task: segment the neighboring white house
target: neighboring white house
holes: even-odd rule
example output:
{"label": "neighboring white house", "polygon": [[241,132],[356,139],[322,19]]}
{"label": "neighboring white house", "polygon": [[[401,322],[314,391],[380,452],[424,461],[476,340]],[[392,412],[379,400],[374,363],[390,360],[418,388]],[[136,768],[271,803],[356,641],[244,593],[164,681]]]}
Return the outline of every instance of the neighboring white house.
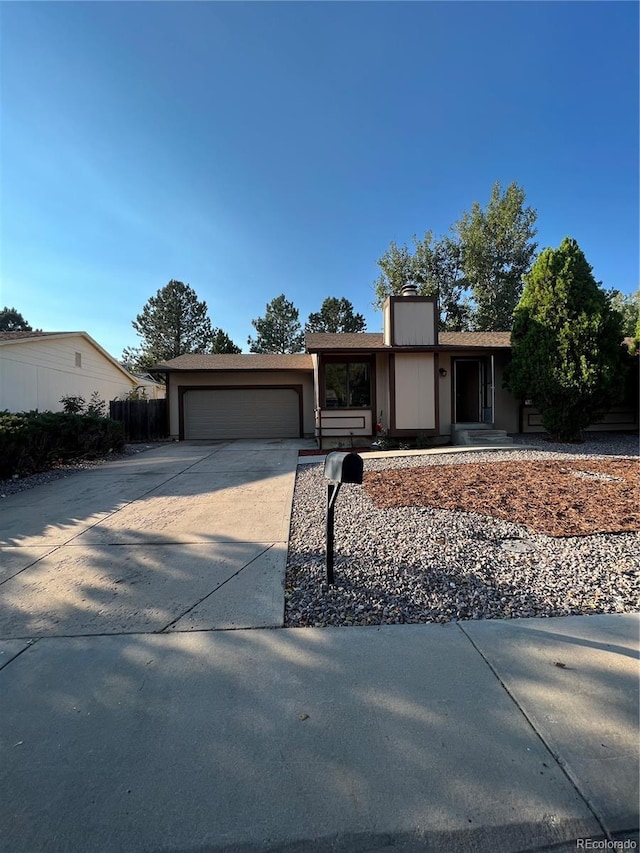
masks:
{"label": "neighboring white house", "polygon": [[131,374],[85,332],[22,332],[0,332],[0,410],[15,412],[36,410],[62,411],[60,399],[66,396],[83,396],[88,403],[94,391],[107,403],[138,388],[144,388],[147,397],[153,399],[164,396],[164,387],[147,377],[141,378]]}

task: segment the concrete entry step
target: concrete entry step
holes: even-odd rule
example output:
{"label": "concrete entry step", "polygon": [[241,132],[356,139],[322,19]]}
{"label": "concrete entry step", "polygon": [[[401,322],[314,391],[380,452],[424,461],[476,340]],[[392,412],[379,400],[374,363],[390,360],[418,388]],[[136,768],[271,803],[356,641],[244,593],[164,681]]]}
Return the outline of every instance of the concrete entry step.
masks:
{"label": "concrete entry step", "polygon": [[453,444],[460,445],[488,446],[503,445],[509,445],[513,444],[513,439],[507,435],[506,431],[487,428],[481,426],[467,425],[462,429],[459,425],[455,425],[452,437]]}

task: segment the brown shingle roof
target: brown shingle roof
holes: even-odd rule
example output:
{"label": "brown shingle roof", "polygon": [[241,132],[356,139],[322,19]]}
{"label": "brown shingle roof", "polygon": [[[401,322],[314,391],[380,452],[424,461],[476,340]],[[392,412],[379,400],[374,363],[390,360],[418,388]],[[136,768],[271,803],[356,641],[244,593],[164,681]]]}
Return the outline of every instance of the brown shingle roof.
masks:
{"label": "brown shingle roof", "polygon": [[[391,348],[384,346],[382,333],[310,333],[305,336],[306,349],[311,352],[323,350],[387,350]],[[440,332],[438,347],[481,348],[510,348],[510,332]]]}
{"label": "brown shingle roof", "polygon": [[468,347],[497,348],[510,348],[510,332],[439,332],[439,344],[445,346]]}
{"label": "brown shingle roof", "polygon": [[152,369],[178,371],[221,370],[292,370],[313,371],[313,364],[311,356],[307,354],[185,354],[157,365]]}
{"label": "brown shingle roof", "polygon": [[380,349],[384,348],[382,333],[360,332],[362,333],[307,333],[305,336],[305,343],[307,351],[312,351],[324,349]]}

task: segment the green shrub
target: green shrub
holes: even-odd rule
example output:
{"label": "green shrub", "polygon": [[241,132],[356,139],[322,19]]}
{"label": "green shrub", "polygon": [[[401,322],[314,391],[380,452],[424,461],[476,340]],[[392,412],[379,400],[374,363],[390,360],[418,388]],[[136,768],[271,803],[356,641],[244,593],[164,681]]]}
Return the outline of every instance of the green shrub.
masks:
{"label": "green shrub", "polygon": [[84,397],[80,395],[68,395],[60,398],[59,402],[63,405],[63,412],[67,414],[81,414],[86,408],[86,401]]}
{"label": "green shrub", "polygon": [[98,391],[93,391],[89,403],[87,403],[84,397],[80,395],[74,396],[75,395],[63,396],[59,401],[63,406],[63,412],[67,414],[96,415],[103,417],[107,417],[107,407],[106,403],[100,396]]}
{"label": "green shrub", "polygon": [[58,462],[92,458],[114,451],[119,453],[124,447],[124,429],[122,424],[93,413],[82,414],[43,412],[12,413],[0,412],[0,478],[6,478],[17,474],[21,476],[49,469]]}

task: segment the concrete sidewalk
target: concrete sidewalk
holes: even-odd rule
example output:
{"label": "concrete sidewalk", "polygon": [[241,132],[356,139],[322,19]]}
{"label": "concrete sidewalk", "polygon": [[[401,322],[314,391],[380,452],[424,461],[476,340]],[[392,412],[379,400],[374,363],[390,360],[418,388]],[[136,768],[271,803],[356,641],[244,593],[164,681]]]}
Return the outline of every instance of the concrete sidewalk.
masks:
{"label": "concrete sidewalk", "polygon": [[290,513],[299,447],[311,446],[312,441],[277,441],[193,442],[169,444],[135,457],[116,461],[3,499],[0,533],[0,639],[150,631],[277,626],[284,624],[284,581]]}
{"label": "concrete sidewalk", "polygon": [[270,630],[283,624],[286,548],[299,442],[232,442],[170,445],[2,500],[0,544],[0,852],[9,853],[111,851],[174,853],[426,851],[507,853],[576,851],[576,838],[638,838],[638,616],[623,615],[360,628]]}
{"label": "concrete sidewalk", "polygon": [[32,644],[17,640],[2,644],[4,667],[0,671],[0,786],[0,850],[9,853],[45,851],[200,851],[312,851],[477,851],[491,853],[576,850],[576,838],[633,838],[638,826],[638,616],[624,615],[361,628],[252,630],[40,639]]}

